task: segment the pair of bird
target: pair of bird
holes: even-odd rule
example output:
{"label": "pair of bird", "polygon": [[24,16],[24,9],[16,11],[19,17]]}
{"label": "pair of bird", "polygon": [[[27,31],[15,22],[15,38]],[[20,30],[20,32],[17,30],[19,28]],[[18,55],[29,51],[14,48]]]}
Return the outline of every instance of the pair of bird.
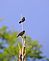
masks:
{"label": "pair of bird", "polygon": [[[23,35],[25,32],[25,30],[24,30],[18,34],[17,37],[22,36],[23,36]],[[19,23],[20,24],[25,21],[25,17],[23,17]]]}

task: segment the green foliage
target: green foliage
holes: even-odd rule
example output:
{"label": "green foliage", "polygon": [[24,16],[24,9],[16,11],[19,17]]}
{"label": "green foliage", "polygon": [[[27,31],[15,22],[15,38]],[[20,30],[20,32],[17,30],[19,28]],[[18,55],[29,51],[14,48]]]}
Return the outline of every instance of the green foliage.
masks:
{"label": "green foliage", "polygon": [[[20,41],[21,40],[17,38],[17,32],[10,32],[12,33],[7,32],[7,27],[6,26],[2,26],[4,27],[0,28],[0,36],[1,40],[5,41],[3,40],[5,40],[8,45],[7,48],[2,49],[4,50],[3,53],[0,53],[0,60],[3,61],[8,61],[12,60],[13,57],[17,57],[18,59],[19,46],[22,47],[22,45]],[[28,36],[26,36],[26,38],[23,37],[24,41],[25,39],[26,44],[26,58],[29,57],[37,59],[42,59],[43,57],[39,54],[43,54],[42,53],[40,50],[41,46],[38,42],[37,40],[33,40]],[[0,45],[2,45],[1,43]]]}
{"label": "green foliage", "polygon": [[49,61],[49,58],[46,58],[47,61]]}
{"label": "green foliage", "polygon": [[40,46],[37,40],[33,40],[29,37],[27,35],[26,42],[26,54],[27,58],[28,56],[32,58],[42,59],[43,57],[39,54],[42,54],[41,50],[40,52],[41,44]]}

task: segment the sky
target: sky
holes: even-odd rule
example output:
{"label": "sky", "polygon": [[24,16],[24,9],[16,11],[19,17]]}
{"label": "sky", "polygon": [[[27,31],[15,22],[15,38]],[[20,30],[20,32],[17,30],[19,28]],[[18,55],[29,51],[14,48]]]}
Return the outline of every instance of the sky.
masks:
{"label": "sky", "polygon": [[20,23],[18,23],[20,19],[21,16],[25,16],[26,18],[26,20],[24,24],[24,29],[26,30],[26,34],[30,36],[32,36],[30,37],[34,40],[38,40],[41,45],[43,46],[42,49],[44,55],[48,57],[49,57],[49,46],[48,48],[49,44],[49,0],[0,0],[0,19],[1,17],[3,21],[0,21],[0,27],[4,25],[8,26],[9,29],[14,29],[12,31],[16,30],[17,31],[21,31],[21,25],[18,24]]}

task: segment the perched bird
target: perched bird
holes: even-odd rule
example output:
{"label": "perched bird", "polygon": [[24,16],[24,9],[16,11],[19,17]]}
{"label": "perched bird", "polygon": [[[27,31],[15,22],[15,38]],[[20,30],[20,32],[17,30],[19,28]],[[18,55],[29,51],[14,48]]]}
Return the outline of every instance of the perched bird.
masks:
{"label": "perched bird", "polygon": [[25,17],[23,17],[19,23],[21,23],[25,21]]}
{"label": "perched bird", "polygon": [[26,32],[25,31],[24,29],[23,31],[19,33],[17,37],[22,36],[24,36],[22,35]]}

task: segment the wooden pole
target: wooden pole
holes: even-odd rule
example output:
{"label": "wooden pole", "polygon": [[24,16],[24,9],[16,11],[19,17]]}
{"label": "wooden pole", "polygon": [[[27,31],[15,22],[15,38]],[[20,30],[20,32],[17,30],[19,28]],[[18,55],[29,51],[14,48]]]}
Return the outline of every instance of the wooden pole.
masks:
{"label": "wooden pole", "polygon": [[25,47],[26,49],[25,44],[25,40],[24,42],[24,46],[21,46],[23,47],[19,49],[19,54],[18,61],[22,61],[22,57],[23,57],[23,61],[26,61],[26,52]]}

